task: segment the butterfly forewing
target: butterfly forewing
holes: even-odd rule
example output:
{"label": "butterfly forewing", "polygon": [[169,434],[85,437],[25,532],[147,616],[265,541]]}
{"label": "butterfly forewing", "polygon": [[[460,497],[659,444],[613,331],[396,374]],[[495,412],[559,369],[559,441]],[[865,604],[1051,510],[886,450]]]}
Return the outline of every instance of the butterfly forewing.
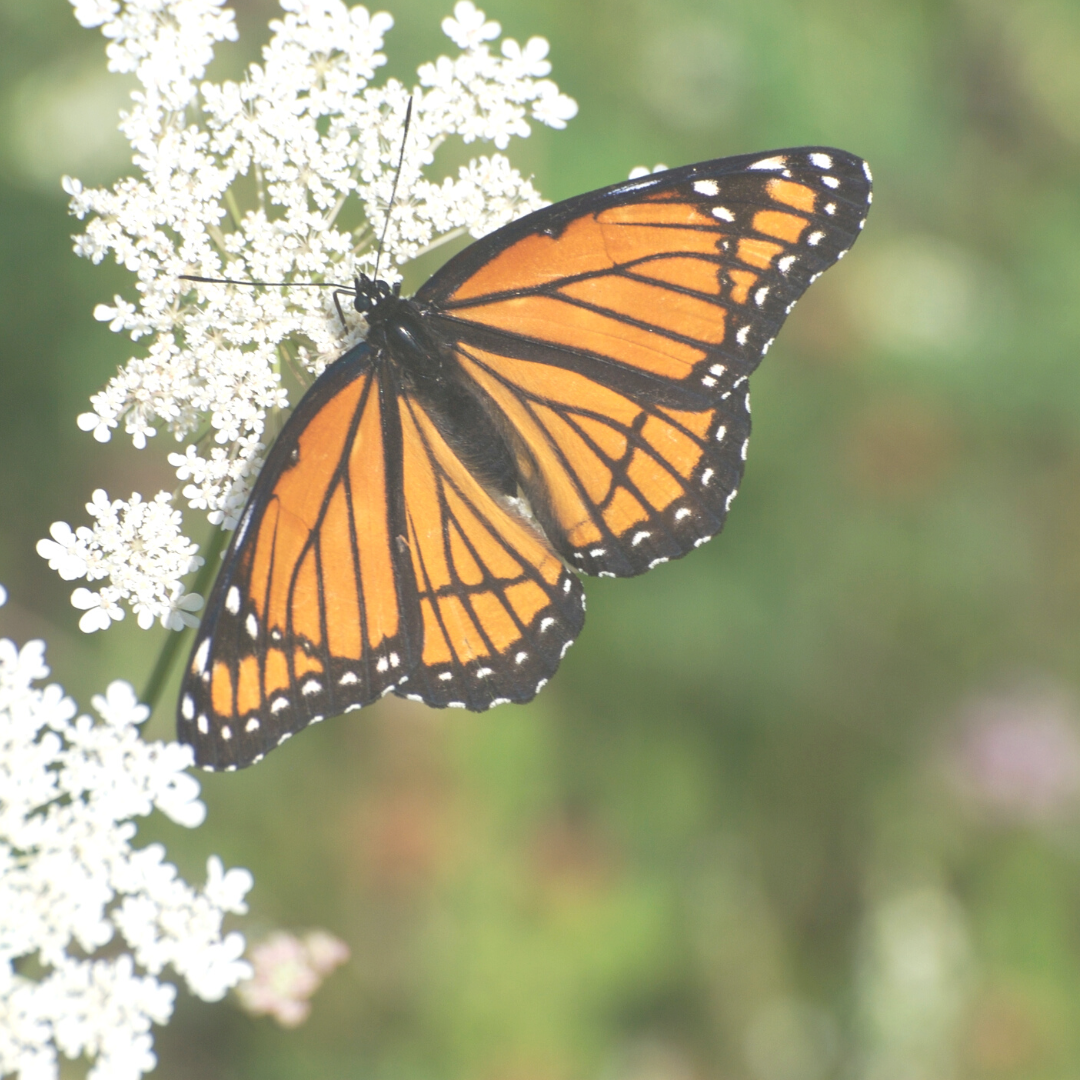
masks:
{"label": "butterfly forewing", "polygon": [[387,404],[376,374],[353,353],[329,369],[301,402],[272,450],[227,555],[204,617],[181,692],[179,719],[180,736],[194,746],[198,763],[218,768],[249,763],[307,724],[371,702],[392,686],[411,668],[417,650],[415,591],[397,563],[391,539],[402,531],[399,434],[387,420]]}

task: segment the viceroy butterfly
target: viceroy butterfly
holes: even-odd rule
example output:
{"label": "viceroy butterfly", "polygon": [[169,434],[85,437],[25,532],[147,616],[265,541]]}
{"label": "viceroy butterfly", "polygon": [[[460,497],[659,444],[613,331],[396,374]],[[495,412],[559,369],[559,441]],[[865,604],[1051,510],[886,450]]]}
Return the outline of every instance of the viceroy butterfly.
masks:
{"label": "viceroy butterfly", "polygon": [[306,725],[368,704],[389,692],[434,706],[479,709],[532,699],[547,682],[584,624],[584,592],[576,574],[629,577],[690,552],[720,531],[741,479],[750,427],[748,380],[798,298],[858,238],[871,200],[871,173],[863,160],[837,149],[809,147],[720,159],[641,177],[549,206],[489,234],[451,259],[408,300],[378,280],[357,279],[355,304],[369,322],[369,336],[326,369],[300,401],[274,444],[236,530],[206,608],[181,689],[177,732],[205,768],[230,770],[249,765]]}

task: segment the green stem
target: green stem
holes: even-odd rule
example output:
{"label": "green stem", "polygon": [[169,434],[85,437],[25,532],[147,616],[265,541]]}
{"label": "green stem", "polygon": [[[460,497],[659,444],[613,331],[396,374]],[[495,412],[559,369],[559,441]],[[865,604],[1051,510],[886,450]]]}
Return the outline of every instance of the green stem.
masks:
{"label": "green stem", "polygon": [[[187,638],[187,626],[182,632],[170,631],[140,698],[153,712],[166,685],[176,660]],[[205,596],[220,567],[220,557],[229,533],[219,527],[212,536],[206,551],[205,560],[193,585],[193,592]]]}
{"label": "green stem", "polygon": [[236,195],[231,187],[226,189],[224,198],[225,198],[226,207],[229,212],[236,227],[240,227],[243,221],[243,217],[236,199]]}
{"label": "green stem", "polygon": [[416,259],[437,249],[441,246],[458,238],[467,234],[468,230],[467,226],[462,226],[453,229],[444,234],[423,248],[416,252],[412,258]]}

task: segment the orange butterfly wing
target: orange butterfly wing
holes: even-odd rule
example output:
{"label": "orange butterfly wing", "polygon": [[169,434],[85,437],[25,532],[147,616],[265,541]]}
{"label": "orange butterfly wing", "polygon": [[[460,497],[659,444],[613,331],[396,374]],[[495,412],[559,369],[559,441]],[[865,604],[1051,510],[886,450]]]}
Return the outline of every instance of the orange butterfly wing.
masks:
{"label": "orange butterfly wing", "polygon": [[573,199],[518,221],[452,259],[417,293],[441,335],[455,342],[459,361],[511,433],[523,488],[555,548],[583,573],[629,576],[686,553],[719,531],[741,478],[750,426],[747,381],[796,301],[815,278],[845,253],[861,229],[871,196],[869,174],[860,158],[832,149],[806,148],[711,162],[657,174]]}
{"label": "orange butterfly wing", "polygon": [[430,705],[485,709],[495,704],[529,701],[546,683],[584,623],[584,594],[579,580],[566,569],[545,538],[510,499],[499,499],[483,486],[452,448],[437,422],[414,397],[402,395],[401,411],[407,550],[420,604],[422,652],[417,666],[395,692]]}
{"label": "orange butterfly wing", "polygon": [[204,614],[181,692],[178,723],[180,738],[195,746],[197,763],[211,767],[248,764],[307,724],[374,700],[412,666],[415,647],[407,626],[416,603],[394,555],[392,540],[399,526],[400,467],[386,453],[386,404],[373,369],[347,357],[329,369],[302,400],[273,447],[234,536]]}
{"label": "orange butterfly wing", "polygon": [[195,747],[197,763],[213,769],[247,766],[306,725],[366,705],[389,691],[439,705],[484,709],[503,701],[529,701],[548,679],[583,624],[584,592],[530,521],[477,480],[440,433],[436,420],[385,372],[378,375],[363,344],[332,366],[302,400],[272,450],[230,546],[204,616],[180,694],[179,737]]}

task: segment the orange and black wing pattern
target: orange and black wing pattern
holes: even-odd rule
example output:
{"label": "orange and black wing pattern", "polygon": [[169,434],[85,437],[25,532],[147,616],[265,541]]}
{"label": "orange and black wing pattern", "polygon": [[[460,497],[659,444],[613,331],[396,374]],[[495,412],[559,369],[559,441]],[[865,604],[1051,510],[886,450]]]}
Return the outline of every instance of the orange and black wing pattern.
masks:
{"label": "orange and black wing pattern", "polygon": [[214,769],[249,764],[306,725],[371,702],[393,687],[414,664],[416,599],[395,553],[395,537],[403,531],[400,464],[393,437],[394,402],[389,402],[372,365],[357,362],[356,349],[326,371],[296,408],[271,451],[231,543],[202,620],[179,700],[178,736],[195,747],[197,763]]}
{"label": "orange and black wing pattern", "polygon": [[528,216],[473,245],[449,262],[416,294],[442,338],[453,342],[460,365],[499,415],[517,456],[522,488],[552,544],[575,568],[590,574],[627,577],[684,554],[719,532],[741,478],[750,428],[748,380],[798,298],[819,274],[843,256],[862,228],[871,198],[870,172],[861,158],[830,148],[809,147],[714,161],[652,175],[560,203]]}
{"label": "orange and black wing pattern", "polygon": [[207,769],[234,769],[250,764],[306,725],[363,706],[390,692],[435,706],[475,709],[530,700],[549,679],[584,623],[584,591],[574,571],[605,576],[635,575],[700,546],[719,531],[741,480],[750,429],[748,380],[799,296],[857,238],[871,200],[869,171],[859,158],[829,148],[804,148],[710,162],[645,177],[545,208],[482,239],[451,260],[409,301],[381,282],[358,278],[356,305],[368,317],[369,337],[328,368],[299,403],[267,457],[208,602],[181,688],[177,733]]}
{"label": "orange and black wing pattern", "polygon": [[497,704],[529,701],[547,682],[583,625],[585,597],[580,581],[565,566],[516,499],[491,493],[457,455],[438,420],[409,394],[399,397],[406,522],[403,543],[419,606],[418,661],[395,691],[403,696],[432,705],[483,710]]}
{"label": "orange and black wing pattern", "polygon": [[197,763],[211,769],[232,769],[252,763],[306,725],[368,704],[390,691],[434,705],[482,710],[499,703],[528,701],[543,687],[584,623],[584,595],[580,584],[513,501],[494,494],[465,466],[425,407],[397,385],[393,371],[373,364],[367,345],[360,345],[328,369],[301,401],[271,451],[223,563],[198,634],[180,694],[179,737],[194,746]]}

